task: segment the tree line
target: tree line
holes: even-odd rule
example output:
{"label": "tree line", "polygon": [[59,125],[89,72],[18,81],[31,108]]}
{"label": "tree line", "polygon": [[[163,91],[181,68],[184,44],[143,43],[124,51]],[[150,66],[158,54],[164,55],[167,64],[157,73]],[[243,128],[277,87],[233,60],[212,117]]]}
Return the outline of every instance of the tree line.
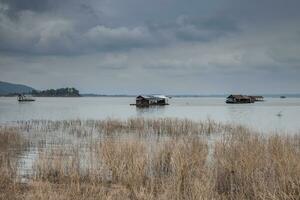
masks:
{"label": "tree line", "polygon": [[33,90],[32,93],[33,96],[42,97],[79,97],[80,95],[78,90],[74,88],[61,88],[57,89],[51,89],[39,91],[37,90]]}

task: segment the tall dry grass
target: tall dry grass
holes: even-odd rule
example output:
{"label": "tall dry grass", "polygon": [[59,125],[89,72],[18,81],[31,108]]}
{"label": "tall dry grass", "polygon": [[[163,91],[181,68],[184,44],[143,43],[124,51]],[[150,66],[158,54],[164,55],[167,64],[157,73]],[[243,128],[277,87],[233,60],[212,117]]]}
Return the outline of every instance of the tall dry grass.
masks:
{"label": "tall dry grass", "polygon": [[122,120],[109,118],[102,120],[88,120],[84,121],[80,120],[70,120],[54,121],[42,120],[22,121],[18,122],[18,127],[24,131],[30,132],[32,130],[37,130],[42,132],[47,133],[55,131],[62,131],[79,137],[83,137],[91,135],[95,132],[98,134],[110,136],[113,135],[117,135],[127,133],[133,134],[134,133],[141,135],[153,135],[172,136],[176,137],[182,135],[196,135],[217,133],[231,128],[231,126],[225,125],[209,119],[202,121],[195,122],[195,121],[187,119],[167,118],[150,119],[148,118],[130,118],[126,120]]}
{"label": "tall dry grass", "polygon": [[266,137],[259,135],[248,133],[239,133],[228,136],[221,141],[216,143],[215,148],[215,158],[216,188],[216,192],[223,197],[234,199],[298,199],[300,195],[300,142],[299,137],[283,136],[278,135]]}
{"label": "tall dry grass", "polygon": [[[110,199],[245,199],[277,200],[282,199],[299,199],[300,193],[300,135],[263,135],[238,125],[223,125],[210,121],[197,123],[188,120],[170,119],[131,119],[124,121],[108,119],[100,121],[82,121],[78,120],[54,122],[48,121],[22,122],[19,129],[26,132],[39,130],[46,134],[55,131],[64,132],[68,135],[82,138],[86,148],[82,149],[79,143],[66,146],[49,146],[39,149],[31,174],[25,186],[21,187],[15,180],[17,174],[15,168],[1,162],[0,167],[1,199]],[[0,135],[1,140],[0,145],[1,153],[8,152],[22,143],[23,139],[16,131],[9,134],[2,131]],[[157,140],[147,139],[140,136],[154,135],[163,137]],[[93,134],[106,136],[94,141]],[[210,141],[209,135],[213,133],[219,136]],[[15,157],[11,154],[7,153],[6,160]],[[7,180],[3,178],[8,174]]]}
{"label": "tall dry grass", "polygon": [[23,188],[18,184],[16,183],[17,165],[17,156],[23,148],[25,141],[15,129],[0,129],[0,199],[12,199],[16,197],[18,191],[19,191]]}
{"label": "tall dry grass", "polygon": [[[205,178],[207,150],[207,144],[199,139],[191,138],[182,138],[178,139],[173,139],[160,143],[151,153],[146,143],[138,140],[129,140],[125,141],[113,139],[109,139],[100,142],[95,146],[94,157],[98,162],[91,168],[86,170],[82,169],[79,163],[80,158],[78,154],[73,154],[73,157],[67,156],[69,154],[55,151],[50,153],[45,153],[40,157],[35,166],[35,182],[47,182],[53,185],[68,185],[77,189],[73,192],[81,193],[82,188],[88,184],[93,190],[103,188],[108,190],[108,196],[115,195],[116,191],[121,192],[130,199],[155,199],[159,198],[172,199],[191,199],[203,195],[202,193],[194,193]],[[53,157],[53,154],[60,155],[60,158]]]}

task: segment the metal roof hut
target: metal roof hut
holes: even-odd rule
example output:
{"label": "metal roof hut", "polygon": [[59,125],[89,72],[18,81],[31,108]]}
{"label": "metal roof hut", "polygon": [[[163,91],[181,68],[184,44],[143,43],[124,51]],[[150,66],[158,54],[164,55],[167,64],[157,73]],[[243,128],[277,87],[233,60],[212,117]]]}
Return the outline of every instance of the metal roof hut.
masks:
{"label": "metal roof hut", "polygon": [[136,104],[134,105],[141,107],[143,107],[153,105],[169,105],[168,102],[168,97],[167,97],[163,95],[151,95],[147,96],[143,95],[140,95],[136,97]]}
{"label": "metal roof hut", "polygon": [[254,101],[251,97],[244,95],[231,95],[227,97],[226,103],[234,103],[238,104],[239,103],[254,103]]}

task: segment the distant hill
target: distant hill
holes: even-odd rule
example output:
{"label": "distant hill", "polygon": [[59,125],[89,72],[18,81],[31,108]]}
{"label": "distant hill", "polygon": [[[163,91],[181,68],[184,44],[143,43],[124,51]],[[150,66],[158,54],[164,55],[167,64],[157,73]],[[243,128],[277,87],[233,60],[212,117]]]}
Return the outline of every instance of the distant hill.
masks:
{"label": "distant hill", "polygon": [[6,95],[20,93],[31,93],[34,89],[34,88],[24,85],[20,84],[16,84],[5,82],[0,81],[0,95]]}

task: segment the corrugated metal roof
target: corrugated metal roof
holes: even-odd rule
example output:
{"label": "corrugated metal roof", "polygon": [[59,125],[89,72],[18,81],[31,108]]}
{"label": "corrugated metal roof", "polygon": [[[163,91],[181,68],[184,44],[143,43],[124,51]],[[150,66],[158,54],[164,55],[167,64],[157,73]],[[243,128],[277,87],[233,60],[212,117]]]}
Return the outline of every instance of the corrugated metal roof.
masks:
{"label": "corrugated metal roof", "polygon": [[237,95],[231,95],[226,98],[230,98],[241,99],[250,99],[250,97],[245,95],[239,95],[241,94]]}
{"label": "corrugated metal roof", "polygon": [[153,97],[161,99],[166,99],[169,98],[164,95],[152,95]]}
{"label": "corrugated metal roof", "polygon": [[169,98],[164,95],[140,95],[135,98],[142,98],[151,100],[152,99],[165,99]]}

